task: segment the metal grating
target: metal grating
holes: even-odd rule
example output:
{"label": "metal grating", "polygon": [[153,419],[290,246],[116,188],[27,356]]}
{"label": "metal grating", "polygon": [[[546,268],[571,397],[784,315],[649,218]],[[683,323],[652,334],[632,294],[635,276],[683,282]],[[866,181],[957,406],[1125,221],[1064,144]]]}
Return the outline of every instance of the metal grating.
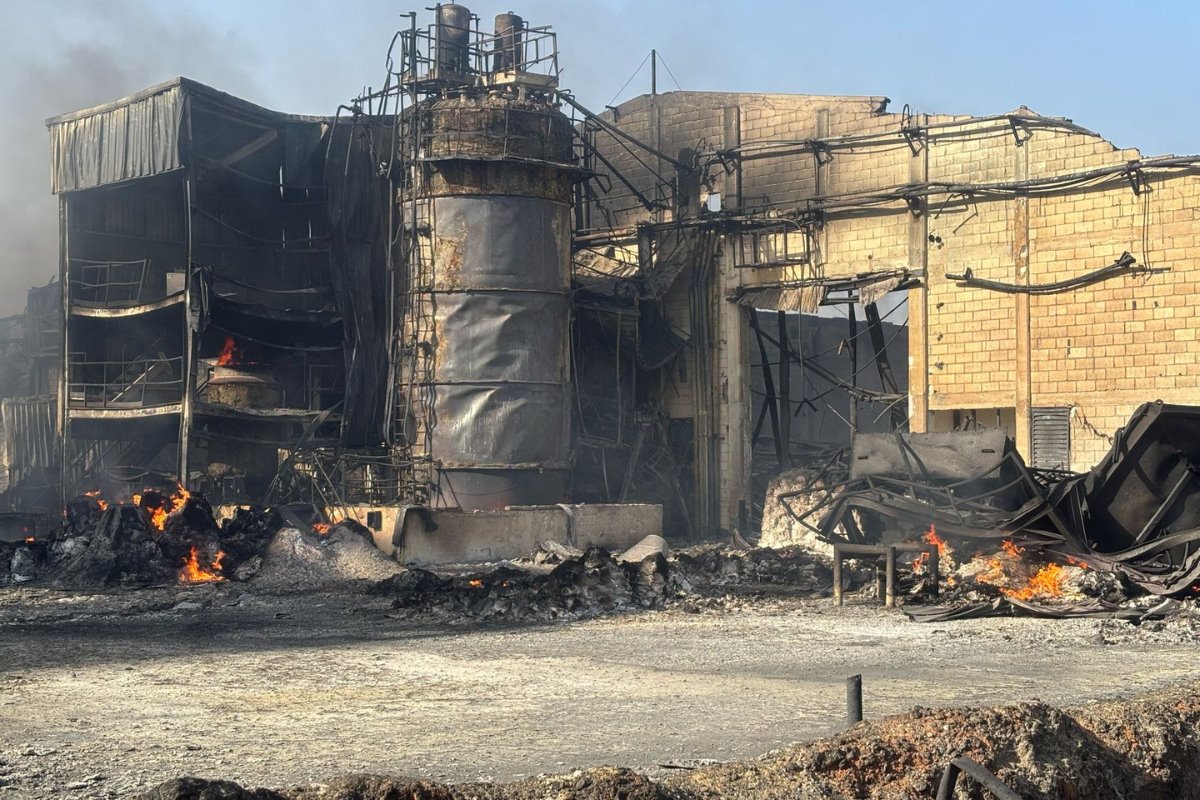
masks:
{"label": "metal grating", "polygon": [[1065,470],[1070,468],[1070,407],[1042,407],[1031,409],[1032,443],[1032,466],[1041,469],[1061,469]]}

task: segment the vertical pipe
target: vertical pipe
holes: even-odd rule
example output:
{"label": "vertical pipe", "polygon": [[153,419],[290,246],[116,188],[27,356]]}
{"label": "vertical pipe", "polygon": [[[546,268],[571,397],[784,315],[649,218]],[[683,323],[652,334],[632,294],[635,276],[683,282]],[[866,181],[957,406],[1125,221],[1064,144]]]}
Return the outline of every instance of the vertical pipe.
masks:
{"label": "vertical pipe", "polygon": [[70,284],[69,249],[68,198],[73,195],[59,194],[59,219],[60,259],[59,268],[61,299],[60,308],[62,352],[60,358],[59,395],[57,403],[60,467],[60,499],[65,507],[68,493],[68,438],[69,434],[68,403],[70,359],[69,352],[69,326],[71,297]]}
{"label": "vertical pipe", "polygon": [[851,438],[858,432],[858,404],[855,392],[858,368],[857,347],[857,332],[856,303],[851,301],[848,305],[848,315],[849,337],[847,341],[851,365],[851,371],[849,382],[851,390],[849,394],[848,420]]}
{"label": "vertical pipe", "polygon": [[651,54],[651,95],[657,95],[657,58],[656,49],[652,49]]}
{"label": "vertical pipe", "polygon": [[846,679],[847,720],[848,726],[853,726],[863,721],[862,690],[862,674],[856,674]]}
{"label": "vertical pipe", "polygon": [[790,466],[792,462],[790,449],[791,441],[791,406],[790,395],[791,381],[790,370],[792,355],[786,312],[781,310],[777,312],[780,347],[779,362],[779,397],[780,437],[782,441],[782,456],[780,467]]}
{"label": "vertical pipe", "polygon": [[[193,228],[193,186],[192,171],[190,166],[185,173],[184,186],[186,209],[185,279],[183,313],[183,350],[181,362],[183,373],[183,388],[178,439],[178,483],[187,489],[191,427],[193,409],[194,367],[194,338],[189,316],[193,300],[192,290]],[[188,109],[189,133],[189,150],[190,146],[190,109]]]}

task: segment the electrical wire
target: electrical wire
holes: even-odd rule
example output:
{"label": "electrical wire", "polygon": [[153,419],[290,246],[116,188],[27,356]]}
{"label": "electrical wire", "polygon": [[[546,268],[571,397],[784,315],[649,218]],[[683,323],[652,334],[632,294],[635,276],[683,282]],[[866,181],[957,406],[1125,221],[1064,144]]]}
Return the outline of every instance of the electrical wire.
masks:
{"label": "electrical wire", "polygon": [[606,105],[611,107],[621,94],[630,84],[634,80],[644,67],[651,55],[651,53],[647,53],[647,55],[639,65],[613,97]]}

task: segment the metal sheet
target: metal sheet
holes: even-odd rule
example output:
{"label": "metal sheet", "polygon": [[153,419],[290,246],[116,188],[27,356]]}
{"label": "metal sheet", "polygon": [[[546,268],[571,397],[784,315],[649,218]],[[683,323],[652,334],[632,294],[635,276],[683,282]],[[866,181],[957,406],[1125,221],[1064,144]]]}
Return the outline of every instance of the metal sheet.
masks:
{"label": "metal sheet", "polygon": [[55,120],[48,122],[51,144],[51,189],[55,193],[80,190],[158,174],[183,167],[179,150],[179,133],[183,110],[184,92],[182,85],[175,83],[145,96],[136,96],[123,104],[105,107],[87,115]]}
{"label": "metal sheet", "polygon": [[566,291],[569,287],[570,229],[570,209],[561,203],[537,198],[505,197],[445,197],[434,200],[434,288],[519,289]]}
{"label": "metal sheet", "polygon": [[564,383],[568,380],[568,340],[570,301],[566,295],[545,294],[529,292],[473,292],[438,295],[435,316],[440,334],[437,341],[437,363],[436,374],[438,382],[475,381],[512,381]]}
{"label": "metal sheet", "polygon": [[991,482],[1000,483],[1004,477],[998,468],[1012,446],[1004,430],[990,430],[908,434],[874,433],[859,434],[854,437],[850,473],[851,480],[875,476],[906,478],[913,476],[945,482],[964,481],[986,475]]}
{"label": "metal sheet", "polygon": [[439,473],[437,505],[444,508],[458,508],[476,510],[496,510],[518,505],[553,505],[565,496],[570,474],[567,470],[524,470],[442,469]]}
{"label": "metal sheet", "polygon": [[431,446],[433,457],[445,467],[488,468],[531,468],[564,469],[569,467],[571,450],[570,427],[571,395],[568,386],[559,384],[480,384],[439,385],[433,387],[434,429]]}
{"label": "metal sheet", "polygon": [[[1156,538],[1168,532],[1200,528],[1200,436],[1200,408],[1158,402],[1143,404],[1134,412],[1127,425],[1116,433],[1112,449],[1084,480],[1088,518],[1087,529],[1094,546],[1103,551],[1112,551]],[[1152,519],[1151,530],[1142,531]]]}

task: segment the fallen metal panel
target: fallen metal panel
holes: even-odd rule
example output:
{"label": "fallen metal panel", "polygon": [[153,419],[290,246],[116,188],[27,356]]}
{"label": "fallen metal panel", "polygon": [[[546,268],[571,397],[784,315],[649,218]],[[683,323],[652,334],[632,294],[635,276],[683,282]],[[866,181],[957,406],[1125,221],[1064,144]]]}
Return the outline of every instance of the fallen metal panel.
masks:
{"label": "fallen metal panel", "polygon": [[865,433],[854,436],[850,469],[851,480],[874,476],[923,477],[937,481],[966,481],[994,470],[1011,448],[1010,440],[1002,429],[972,431],[913,434]]}
{"label": "fallen metal panel", "polygon": [[1127,425],[1116,433],[1111,450],[1088,475],[1083,484],[1088,513],[1087,527],[1092,546],[1102,551],[1118,550],[1155,538],[1162,533],[1200,527],[1200,424],[1200,408],[1165,404],[1160,401],[1142,405],[1135,411]]}

